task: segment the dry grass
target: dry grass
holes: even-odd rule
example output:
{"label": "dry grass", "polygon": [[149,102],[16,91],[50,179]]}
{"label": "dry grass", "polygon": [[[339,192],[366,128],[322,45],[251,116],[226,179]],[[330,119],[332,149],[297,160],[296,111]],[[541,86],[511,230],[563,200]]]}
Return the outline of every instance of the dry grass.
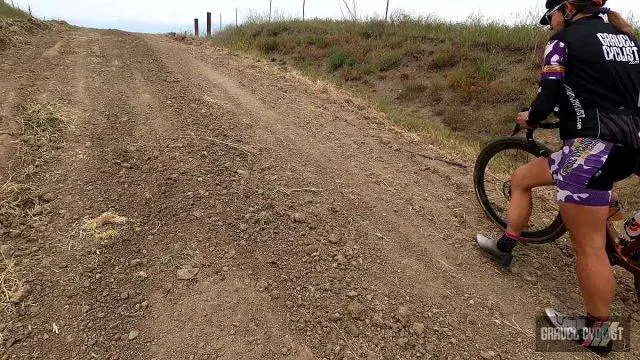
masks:
{"label": "dry grass", "polygon": [[640,187],[640,180],[634,176],[618,183],[615,187],[614,191],[618,194],[622,207],[625,212],[626,218],[632,217],[635,212],[640,211],[640,198],[638,190]]}
{"label": "dry grass", "polygon": [[95,231],[102,227],[106,225],[121,224],[126,223],[127,219],[113,212],[107,212],[95,218],[90,220],[86,220],[83,228],[88,231]]}
{"label": "dry grass", "polygon": [[16,263],[14,259],[4,255],[5,254],[0,254],[3,257],[0,261],[0,289],[1,293],[0,299],[3,305],[3,311],[7,312],[11,312],[12,307],[10,305],[19,293],[22,287],[22,283],[19,278]]}
{"label": "dry grass", "polygon": [[177,246],[172,250],[166,253],[166,255],[162,258],[160,263],[167,269],[177,269],[181,268],[186,265],[199,266],[203,261],[203,257],[202,253],[198,251],[193,245],[188,245],[183,248]]}
{"label": "dry grass", "polygon": [[40,141],[52,143],[57,141],[59,135],[58,131],[62,126],[69,125],[61,114],[62,112],[59,105],[50,103],[46,104],[29,104],[23,103],[21,106],[22,110],[25,115],[22,120],[21,125],[21,133],[22,137],[35,138]]}
{"label": "dry grass", "polygon": [[399,95],[398,94],[398,99],[409,101],[413,101],[421,99],[425,96],[430,89],[430,84],[426,82],[422,81],[413,81],[404,86]]}
{"label": "dry grass", "polygon": [[0,186],[0,224],[8,228],[16,227],[22,218],[30,216],[28,210],[34,207],[37,203],[37,199],[33,194],[32,188],[27,185],[14,182],[10,180]]}
{"label": "dry grass", "polygon": [[[15,158],[11,164],[5,177],[6,181],[0,186],[0,226],[10,230],[35,222],[39,212],[34,211],[36,207],[41,206],[39,195],[29,182],[31,178],[47,160],[52,145],[60,142],[59,132],[67,123],[57,106],[50,104],[42,105],[24,104],[20,107],[23,115],[19,132],[13,135],[19,140]],[[19,297],[24,288],[19,276],[15,260],[6,254],[2,254],[0,261],[0,286],[2,303],[5,311],[12,311],[11,302]]]}
{"label": "dry grass", "polygon": [[37,32],[50,28],[50,24],[35,19],[30,17],[26,18],[12,18],[14,17],[5,18],[0,15],[0,52],[14,46],[24,45],[29,43],[32,39],[32,35]]}
{"label": "dry grass", "polygon": [[35,104],[23,104],[20,109],[23,115],[19,132],[13,135],[18,139],[15,157],[9,167],[5,182],[0,187],[0,225],[9,229],[17,227],[21,224],[33,220],[33,209],[39,205],[39,198],[35,190],[29,183],[32,176],[49,160],[52,146],[60,144],[61,140],[60,130],[68,126],[68,121],[62,117],[59,106],[52,104],[39,105]]}
{"label": "dry grass", "polygon": [[111,243],[121,235],[122,227],[130,220],[125,217],[119,215],[112,211],[108,211],[92,219],[85,218],[84,220],[74,223],[66,237],[68,250],[76,250],[88,245],[92,246],[97,245],[107,245]]}
{"label": "dry grass", "polygon": [[[394,16],[390,24],[376,20],[361,22],[324,20],[302,21],[285,19],[265,24],[259,16],[239,27],[228,28],[211,40],[216,44],[274,59],[284,59],[297,65],[306,76],[333,81],[356,91],[359,95],[382,104],[379,108],[404,127],[412,131],[425,132],[431,123],[436,125],[430,136],[442,133],[441,124],[461,137],[480,143],[511,132],[516,114],[523,105],[532,102],[537,90],[543,47],[552,34],[529,20],[522,25],[510,26],[475,18],[455,24],[434,18],[413,18],[400,14]],[[423,111],[425,106],[430,108],[430,112]]]}
{"label": "dry grass", "polygon": [[28,13],[17,8],[13,7],[9,4],[7,4],[4,0],[0,0],[0,19],[27,19],[32,17]]}
{"label": "dry grass", "polygon": [[430,59],[428,63],[429,68],[433,70],[438,69],[444,69],[455,66],[462,61],[463,57],[463,53],[461,48],[452,44],[447,44],[446,46],[442,46],[437,53],[434,54]]}

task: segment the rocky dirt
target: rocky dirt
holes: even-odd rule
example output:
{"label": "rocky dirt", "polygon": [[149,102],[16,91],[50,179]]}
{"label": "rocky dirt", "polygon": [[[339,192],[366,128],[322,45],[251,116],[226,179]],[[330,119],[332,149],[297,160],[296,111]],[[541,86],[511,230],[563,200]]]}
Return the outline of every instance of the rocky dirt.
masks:
{"label": "rocky dirt", "polygon": [[[573,267],[573,254],[566,239],[544,246],[521,248],[512,271],[500,271],[475,248],[474,234],[495,232],[475,202],[470,169],[417,155],[456,160],[455,150],[434,148],[417,135],[395,128],[371,105],[328,84],[308,80],[287,67],[198,43],[184,44],[167,38],[112,31],[73,29],[51,34],[39,41],[0,54],[1,114],[8,138],[1,182],[14,183],[20,178],[25,188],[19,217],[0,226],[6,285],[9,272],[22,286],[5,294],[0,320],[0,359],[491,359],[591,358],[590,353],[546,354],[534,352],[534,319],[548,305],[574,313],[582,310]],[[15,137],[16,120],[25,116],[25,104],[51,104],[66,122],[54,144],[29,144]],[[640,319],[630,277],[619,270],[615,314],[632,317],[634,327]],[[612,355],[613,359],[638,358],[640,348]]]}

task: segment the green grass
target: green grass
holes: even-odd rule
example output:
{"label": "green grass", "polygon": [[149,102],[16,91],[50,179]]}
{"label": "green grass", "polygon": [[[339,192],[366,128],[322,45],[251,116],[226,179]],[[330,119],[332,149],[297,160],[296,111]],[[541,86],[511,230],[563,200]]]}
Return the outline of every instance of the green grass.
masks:
{"label": "green grass", "polygon": [[0,19],[26,19],[32,17],[27,13],[19,9],[13,7],[9,4],[7,4],[4,0],[0,0]]}
{"label": "green grass", "polygon": [[356,63],[356,62],[347,51],[336,51],[328,57],[328,63],[330,71],[335,71],[343,67],[353,67]]}
{"label": "green grass", "polygon": [[397,50],[383,55],[378,62],[379,66],[379,70],[383,72],[393,69],[401,67],[403,63],[404,55],[405,57],[405,52],[401,50]]}

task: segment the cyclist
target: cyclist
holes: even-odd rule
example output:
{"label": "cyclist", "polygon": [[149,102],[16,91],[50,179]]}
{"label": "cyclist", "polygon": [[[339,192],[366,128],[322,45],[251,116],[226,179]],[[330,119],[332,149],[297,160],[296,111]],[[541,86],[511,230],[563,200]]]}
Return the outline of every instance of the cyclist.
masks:
{"label": "cyclist", "polygon": [[635,159],[640,150],[640,49],[633,28],[616,12],[604,7],[606,0],[546,0],[547,10],[540,23],[551,27],[554,32],[545,50],[539,93],[528,111],[517,114],[517,123],[526,128],[533,128],[557,109],[560,120],[560,136],[563,141],[563,148],[548,159],[539,158],[516,170],[512,177],[511,199],[508,209],[508,228],[500,239],[491,239],[478,235],[477,244],[503,266],[509,266],[512,260],[512,252],[529,220],[532,206],[531,188],[556,184],[561,215],[570,235],[576,256],[577,275],[587,314],[588,324],[608,319],[610,306],[614,297],[614,276],[605,251],[606,222],[613,183],[631,175],[635,169]]}

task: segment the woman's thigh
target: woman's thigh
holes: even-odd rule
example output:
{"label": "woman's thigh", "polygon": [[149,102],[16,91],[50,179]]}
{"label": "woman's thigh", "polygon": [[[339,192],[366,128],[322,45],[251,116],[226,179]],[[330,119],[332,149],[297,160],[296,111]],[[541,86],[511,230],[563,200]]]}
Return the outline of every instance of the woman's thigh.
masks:
{"label": "woman's thigh", "polygon": [[524,188],[534,188],[540,186],[552,185],[554,182],[547,158],[542,157],[535,159],[516,170],[512,176],[512,180],[516,186]]}
{"label": "woman's thigh", "polygon": [[569,203],[560,203],[560,211],[565,225],[570,234],[574,249],[578,255],[596,254],[600,254],[605,250],[606,236],[606,223],[609,211],[609,206],[587,206]]}

